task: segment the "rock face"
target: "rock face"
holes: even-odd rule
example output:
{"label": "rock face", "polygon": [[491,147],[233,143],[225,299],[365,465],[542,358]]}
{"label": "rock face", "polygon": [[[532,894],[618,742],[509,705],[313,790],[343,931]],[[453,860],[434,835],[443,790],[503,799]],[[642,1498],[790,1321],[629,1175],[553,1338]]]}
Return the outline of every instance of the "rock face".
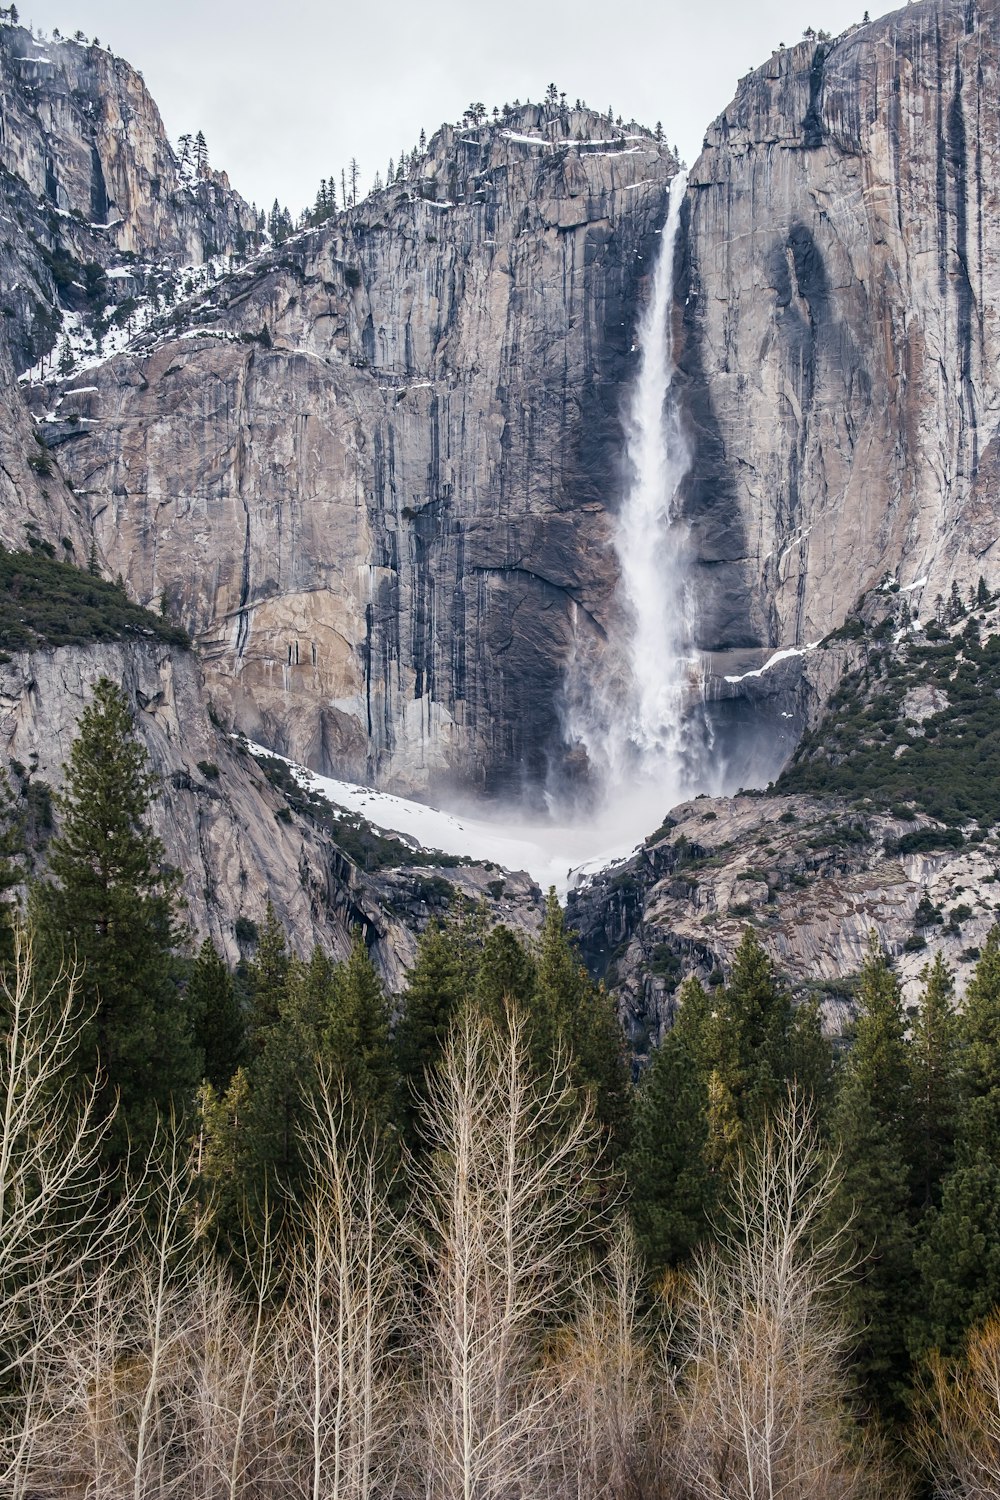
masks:
{"label": "rock face", "polygon": [[406,791],[434,789],[455,782],[490,793],[538,794],[560,756],[559,691],[576,638],[606,629],[615,581],[608,512],[620,493],[621,406],[635,367],[633,328],[655,254],[675,158],[648,134],[608,135],[608,121],[590,113],[530,108],[510,114],[506,123],[440,131],[414,175],[227,279],[196,307],[182,339],[163,331],[75,384],[89,389],[66,397],[80,424],[48,427],[61,466],[88,507],[109,565],[142,601],[161,599],[194,632],[209,670],[212,699],[252,737],[314,767]]}
{"label": "rock face", "polygon": [[[203,645],[216,700],[248,732],[310,765],[410,792],[461,787],[531,796],[566,769],[558,706],[568,660],[611,626],[616,572],[609,527],[622,490],[620,411],[635,368],[634,333],[675,164],[667,149],[642,133],[614,139],[597,115],[531,108],[498,123],[441,131],[414,175],[239,273],[189,309],[185,339],[151,338],[93,375],[67,408],[81,424],[52,430],[63,468],[87,505],[110,565],[144,602],[166,596]],[[773,647],[810,646],[840,624],[860,594],[890,573],[926,612],[953,583],[1000,582],[992,494],[997,468],[1000,351],[992,308],[1000,296],[1000,245],[994,232],[1000,175],[994,136],[1000,4],[924,0],[830,42],[804,41],[750,74],[709,134],[688,186],[675,313],[680,392],[695,455],[682,499],[694,557],[699,643],[710,660],[712,697],[728,701],[746,778],[773,773],[830,685],[795,686],[808,660],[764,681],[743,678]]]}
{"label": "rock face", "polygon": [[168,140],[158,110],[140,74],[105,48],[71,40],[37,40],[23,27],[0,25],[0,164],[57,213],[103,233],[110,246],[141,256],[171,257],[182,264],[197,264],[209,253],[226,250],[251,229],[249,206],[231,190],[226,174],[206,169],[201,175],[184,176]]}
{"label": "rock face", "polygon": [[1000,179],[997,121],[1000,7],[995,0],[922,0],[829,42],[807,41],[781,52],[741,81],[735,101],[711,127],[690,179],[682,295],[686,405],[697,454],[685,497],[703,574],[727,579],[724,594],[739,604],[728,620],[706,611],[702,636],[707,649],[802,645],[817,641],[841,621],[859,595],[887,574],[914,588],[910,600],[925,616],[956,579],[963,593],[981,576],[1000,583],[996,503],[1000,398],[1000,240],[996,232]]}
{"label": "rock face", "polygon": [[[689,974],[711,984],[723,979],[748,922],[778,967],[800,993],[820,993],[829,1024],[835,1028],[850,1010],[850,979],[859,973],[872,930],[893,959],[908,1001],[919,998],[921,970],[938,948],[955,971],[957,992],[961,995],[981,945],[996,920],[995,883],[1000,876],[1000,862],[995,843],[901,856],[887,851],[900,836],[926,824],[858,810],[836,800],[795,797],[700,798],[673,810],[669,825],[629,861],[600,875],[569,896],[568,921],[578,932],[589,969],[617,990],[620,1009],[636,1053],[642,1057],[674,1017],[676,988]],[[922,912],[934,910],[931,921],[922,923]]]}
{"label": "rock face", "polygon": [[261,926],[270,899],[296,950],[305,955],[317,941],[336,959],[347,957],[355,929],[360,929],[390,991],[399,991],[415,954],[417,937],[431,918],[461,907],[462,901],[485,902],[497,919],[528,935],[538,928],[542,912],[541,893],[526,876],[512,875],[497,884],[495,870],[471,863],[447,868],[413,863],[410,850],[400,842],[397,861],[365,874],[324,831],[321,822],[292,810],[242,745],[213,724],[206,710],[197,658],[191,654],[160,645],[128,643],[72,647],[17,655],[0,665],[0,762],[31,809],[47,804],[49,791],[59,790],[79,717],[99,676],[120,682],[136,710],[136,725],[162,789],[150,817],[172,863],[183,872],[187,920],[195,935],[209,935],[232,963],[251,952],[253,926]]}

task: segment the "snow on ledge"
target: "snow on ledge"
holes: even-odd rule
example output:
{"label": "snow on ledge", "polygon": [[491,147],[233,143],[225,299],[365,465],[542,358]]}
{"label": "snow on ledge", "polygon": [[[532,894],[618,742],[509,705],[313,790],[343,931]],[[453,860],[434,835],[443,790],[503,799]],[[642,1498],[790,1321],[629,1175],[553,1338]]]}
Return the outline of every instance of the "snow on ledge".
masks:
{"label": "snow on ledge", "polygon": [[783,648],[772,655],[760,668],[754,669],[738,675],[726,675],[724,679],[726,683],[735,684],[750,678],[759,678],[776,665],[785,660],[795,657],[800,657],[817,649],[821,642],[809,643],[801,648]]}

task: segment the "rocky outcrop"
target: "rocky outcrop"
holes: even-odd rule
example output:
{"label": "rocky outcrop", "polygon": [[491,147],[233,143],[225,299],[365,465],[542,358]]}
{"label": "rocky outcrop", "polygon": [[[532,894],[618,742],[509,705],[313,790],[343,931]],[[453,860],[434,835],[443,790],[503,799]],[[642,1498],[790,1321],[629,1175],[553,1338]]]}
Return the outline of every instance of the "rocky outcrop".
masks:
{"label": "rocky outcrop", "polygon": [[[684,400],[697,454],[685,495],[707,598],[739,601],[730,615],[704,611],[703,645],[746,662],[745,648],[806,645],[841,623],[859,595],[887,574],[913,589],[910,602],[925,615],[957,579],[963,594],[983,574],[992,588],[1000,581],[996,512],[1000,339],[994,309],[1000,299],[1000,240],[996,234],[1000,173],[996,142],[1000,7],[995,0],[923,0],[831,41],[806,40],[743,78],[735,100],[711,127],[690,179],[682,283]],[[716,659],[720,675],[733,672],[732,657]]]}
{"label": "rocky outcrop", "polygon": [[158,110],[138,72],[101,45],[67,39],[37,39],[23,27],[2,25],[0,33],[0,165],[56,214],[101,232],[109,246],[141,257],[170,258],[181,264],[198,264],[209,254],[233,249],[252,228],[249,206],[233,191],[224,171],[184,175],[168,139]]}
{"label": "rocky outcrop", "polygon": [[616,132],[594,114],[530,108],[494,124],[441,130],[413,176],[258,260],[188,309],[189,327],[177,338],[166,327],[70,387],[77,426],[49,424],[50,442],[89,512],[110,566],[142,601],[161,598],[198,639],[216,705],[252,737],[314,767],[412,792],[460,783],[491,793],[537,794],[562,755],[558,695],[577,636],[605,630],[615,583],[608,510],[620,492],[622,398],[635,369],[634,324],[656,250],[675,158],[650,134]]}
{"label": "rocky outcrop", "polygon": [[985,937],[996,921],[995,888],[1000,875],[1000,857],[993,841],[930,852],[897,853],[904,835],[929,825],[925,818],[902,820],[827,798],[744,796],[718,799],[702,798],[675,808],[667,824],[636,856],[569,893],[568,924],[578,932],[589,969],[613,988],[633,1046],[640,1057],[658,1041],[675,1013],[677,987],[691,974],[712,985],[724,979],[746,925],[750,924],[780,971],[800,994],[819,994],[830,1026],[836,1028],[849,1012],[852,983],[860,971],[872,931],[893,960],[908,1001],[919,997],[921,970],[938,948],[954,970],[961,995]]}
{"label": "rocky outcrop", "polygon": [[464,901],[487,904],[493,917],[527,934],[537,929],[542,913],[542,894],[525,875],[507,876],[498,884],[495,868],[468,863],[438,867],[426,861],[415,863],[411,848],[400,840],[398,859],[366,874],[325,831],[321,820],[297,806],[294,812],[238,739],[220,729],[207,713],[198,664],[192,654],[152,643],[84,646],[9,656],[0,667],[0,763],[29,808],[48,807],[50,791],[59,790],[80,713],[101,675],[121,683],[135,707],[137,726],[161,789],[151,811],[151,823],[164,843],[170,862],[182,871],[187,921],[195,937],[210,935],[231,963],[250,954],[269,899],[297,951],[306,955],[316,941],[335,958],[346,958],[355,930],[360,929],[390,991],[398,991],[415,953],[417,938],[430,919],[461,910]]}

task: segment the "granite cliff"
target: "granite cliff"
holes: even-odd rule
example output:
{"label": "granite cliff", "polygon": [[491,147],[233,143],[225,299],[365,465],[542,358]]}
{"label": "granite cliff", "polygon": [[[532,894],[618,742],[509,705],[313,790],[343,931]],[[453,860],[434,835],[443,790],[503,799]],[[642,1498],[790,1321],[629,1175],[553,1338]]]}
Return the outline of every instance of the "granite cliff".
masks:
{"label": "granite cliff", "polygon": [[615,131],[596,114],[532,107],[508,113],[507,122],[441,130],[410,177],[234,273],[187,307],[188,326],[165,320],[112,362],[36,397],[49,442],[91,516],[101,550],[140,600],[161,599],[198,639],[214,702],[249,734],[312,766],[408,791],[454,783],[492,793],[536,794],[561,752],[557,699],[576,633],[604,631],[615,581],[609,541],[609,501],[620,489],[622,402],[636,363],[632,332],[677,163],[668,148],[646,133]]}
{"label": "granite cliff", "polygon": [[[912,588],[913,607],[928,613],[956,579],[963,593],[983,574],[992,585],[1000,574],[995,521],[1000,357],[995,309],[1000,295],[1000,243],[995,232],[1000,176],[995,136],[1000,38],[1000,8],[991,0],[923,0],[830,41],[803,40],[742,79],[735,100],[712,126],[690,177],[682,286],[687,409],[698,454],[685,498],[704,573],[725,572],[737,609],[731,622],[705,618],[705,647],[800,646],[818,641],[841,623],[859,596],[886,576]],[[708,533],[727,539],[721,552],[706,541]]]}
{"label": "granite cliff", "polygon": [[[67,540],[75,557],[91,546],[136,599],[182,623],[196,639],[198,689],[217,720],[313,768],[420,795],[460,791],[532,800],[587,773],[563,742],[560,700],[569,662],[600,650],[620,615],[612,534],[623,488],[623,405],[637,368],[636,331],[678,162],[658,135],[553,103],[442,128],[402,178],[313,228],[245,258],[253,225],[222,175],[186,179],[138,75],[99,48],[41,42],[0,27],[3,193],[13,234],[2,246],[7,371],[0,400],[0,537],[10,546]],[[775,775],[805,729],[816,730],[852,653],[817,649],[878,588],[902,588],[910,618],[941,616],[945,600],[1000,583],[996,525],[1000,248],[995,229],[1000,173],[995,146],[1000,0],[923,0],[829,41],[809,37],[744,77],[690,174],[674,273],[675,387],[693,456],[680,501],[717,751]],[[694,953],[690,914],[658,894],[654,917],[632,914],[627,943],[649,918],[656,946]],[[914,801],[901,811],[855,808],[875,846],[924,814]],[[927,871],[911,867],[901,921],[879,916],[887,941],[902,949]],[[74,317],[109,325],[91,347],[60,348]],[[287,851],[262,856],[262,887],[291,868]],[[787,939],[791,972],[828,948]],[[715,815],[733,822],[735,859],[746,819],[739,799]],[[32,365],[27,413],[9,378]],[[728,945],[721,937],[695,964],[725,965]],[[206,276],[177,281],[180,264],[208,260]],[[696,920],[735,904],[725,890]],[[640,941],[632,970],[652,960]],[[807,920],[787,909],[789,933]]]}

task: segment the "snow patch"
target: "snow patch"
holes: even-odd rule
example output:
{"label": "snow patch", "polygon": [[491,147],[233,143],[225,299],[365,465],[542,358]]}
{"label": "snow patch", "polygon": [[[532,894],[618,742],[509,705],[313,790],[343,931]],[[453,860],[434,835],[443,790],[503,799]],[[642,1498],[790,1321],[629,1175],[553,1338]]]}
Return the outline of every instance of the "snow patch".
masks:
{"label": "snow patch", "polygon": [[[248,742],[251,752],[283,761],[304,788],[317,790],[335,806],[360,815],[381,830],[415,840],[425,848],[497,864],[510,871],[525,870],[544,890],[553,885],[561,898],[585,876],[628,858],[642,842],[635,832],[635,820],[615,817],[602,823],[579,818],[569,826],[542,819],[532,822],[519,812],[488,814],[478,810],[473,814],[453,813],[415,801],[338,779],[321,776],[261,746]],[[647,832],[663,820],[663,808],[649,808],[642,824]]]}
{"label": "snow patch", "polygon": [[759,668],[737,675],[726,675],[724,679],[727,683],[734,684],[750,678],[759,678],[782,661],[795,657],[800,657],[818,648],[821,643],[817,641],[806,645],[801,648],[784,648],[775,653]]}

